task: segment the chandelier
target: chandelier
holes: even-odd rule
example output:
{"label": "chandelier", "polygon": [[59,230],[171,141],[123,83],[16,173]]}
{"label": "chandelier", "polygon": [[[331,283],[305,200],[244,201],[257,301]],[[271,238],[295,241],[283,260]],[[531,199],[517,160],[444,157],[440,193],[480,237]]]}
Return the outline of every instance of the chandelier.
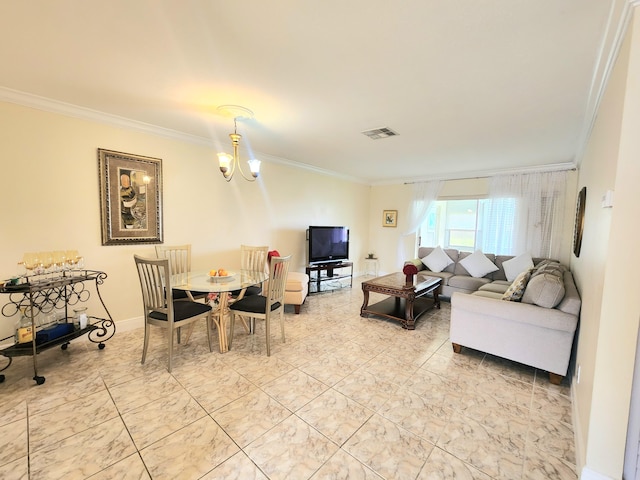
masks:
{"label": "chandelier", "polygon": [[238,152],[240,139],[242,138],[240,134],[237,134],[237,117],[234,117],[234,133],[228,134],[232,142],[233,151],[233,155],[226,153],[218,153],[219,166],[225,180],[229,182],[233,176],[237,168],[245,180],[253,182],[259,176],[260,168],[260,161],[256,159],[248,160],[249,170],[251,176],[246,175],[241,166]]}

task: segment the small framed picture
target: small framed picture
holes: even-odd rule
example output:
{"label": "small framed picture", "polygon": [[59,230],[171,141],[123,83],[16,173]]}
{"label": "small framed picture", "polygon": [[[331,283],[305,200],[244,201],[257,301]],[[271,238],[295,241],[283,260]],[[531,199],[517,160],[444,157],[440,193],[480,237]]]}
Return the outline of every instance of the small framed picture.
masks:
{"label": "small framed picture", "polygon": [[397,210],[384,210],[383,213],[383,221],[382,223],[383,227],[397,227]]}

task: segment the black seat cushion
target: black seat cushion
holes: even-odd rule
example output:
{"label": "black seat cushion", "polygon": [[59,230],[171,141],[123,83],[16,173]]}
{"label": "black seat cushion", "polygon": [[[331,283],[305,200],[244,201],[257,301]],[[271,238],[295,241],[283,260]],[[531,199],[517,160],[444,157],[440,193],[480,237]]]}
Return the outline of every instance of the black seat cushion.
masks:
{"label": "black seat cushion", "polygon": [[[246,297],[254,295],[258,295],[262,292],[262,287],[260,286],[250,286],[246,288],[245,294],[243,298]],[[236,290],[231,292],[231,295],[234,297],[240,296],[241,290]]]}
{"label": "black seat cushion", "polygon": [[[212,307],[203,303],[186,301],[173,301],[174,317],[174,321],[179,321],[196,316],[205,314],[210,311]],[[152,311],[149,316],[154,319],[166,321],[168,316],[163,312]]]}
{"label": "black seat cushion", "polygon": [[[234,303],[230,307],[230,309],[236,311],[241,311],[253,313],[266,313],[267,298],[262,295],[251,295],[253,296],[246,297]],[[271,307],[271,311],[275,310],[280,307],[280,302],[275,302]]]}
{"label": "black seat cushion", "polygon": [[[172,289],[173,299],[176,300],[182,300],[187,299],[189,298],[187,292],[187,291],[179,289]],[[203,292],[191,291],[193,298],[202,298],[207,296],[209,292]]]}

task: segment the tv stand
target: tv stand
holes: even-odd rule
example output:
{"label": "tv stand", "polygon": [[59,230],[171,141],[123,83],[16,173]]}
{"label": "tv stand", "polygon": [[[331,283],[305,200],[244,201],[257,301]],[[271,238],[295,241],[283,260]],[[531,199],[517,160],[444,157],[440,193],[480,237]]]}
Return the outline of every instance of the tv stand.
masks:
{"label": "tv stand", "polygon": [[[329,262],[325,263],[311,264],[306,267],[306,273],[309,277],[309,293],[319,293],[323,291],[322,288],[324,282],[335,281],[341,285],[337,287],[325,288],[324,292],[338,288],[346,287],[347,285],[337,281],[348,278],[349,282],[348,286],[352,288],[353,267],[353,263],[348,261],[340,261],[338,262]],[[312,284],[316,288],[312,289]]]}

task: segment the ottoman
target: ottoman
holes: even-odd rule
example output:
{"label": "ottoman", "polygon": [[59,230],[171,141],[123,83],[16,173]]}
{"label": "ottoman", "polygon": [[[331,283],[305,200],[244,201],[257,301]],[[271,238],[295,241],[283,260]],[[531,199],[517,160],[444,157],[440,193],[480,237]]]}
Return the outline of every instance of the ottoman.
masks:
{"label": "ottoman", "polygon": [[300,307],[304,302],[308,293],[308,287],[309,277],[307,274],[298,272],[289,272],[288,275],[285,288],[284,301],[285,304],[294,305],[296,315],[300,313]]}

